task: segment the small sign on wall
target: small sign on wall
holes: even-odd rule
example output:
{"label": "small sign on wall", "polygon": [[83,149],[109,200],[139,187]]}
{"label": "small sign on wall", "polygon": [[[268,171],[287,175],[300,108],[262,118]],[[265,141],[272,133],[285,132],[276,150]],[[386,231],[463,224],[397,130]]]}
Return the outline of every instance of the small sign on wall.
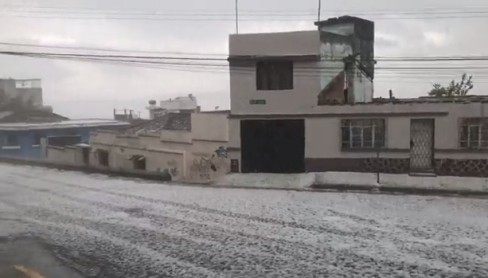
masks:
{"label": "small sign on wall", "polygon": [[251,105],[264,105],[266,104],[266,100],[262,99],[251,99],[250,102]]}

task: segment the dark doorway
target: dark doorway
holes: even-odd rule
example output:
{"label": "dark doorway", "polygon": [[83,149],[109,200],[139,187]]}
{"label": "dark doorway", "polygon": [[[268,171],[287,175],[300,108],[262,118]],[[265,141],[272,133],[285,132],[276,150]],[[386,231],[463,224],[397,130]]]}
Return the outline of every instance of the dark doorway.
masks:
{"label": "dark doorway", "polygon": [[110,166],[109,165],[109,153],[108,151],[99,149],[98,151],[97,149],[97,153],[99,164],[100,165],[106,167]]}
{"label": "dark doorway", "polygon": [[83,162],[85,165],[89,165],[90,149],[90,147],[82,147],[82,152]]}
{"label": "dark doorway", "polygon": [[242,170],[243,173],[300,173],[305,171],[304,155],[305,141],[305,133],[304,120],[241,120],[241,136]]}

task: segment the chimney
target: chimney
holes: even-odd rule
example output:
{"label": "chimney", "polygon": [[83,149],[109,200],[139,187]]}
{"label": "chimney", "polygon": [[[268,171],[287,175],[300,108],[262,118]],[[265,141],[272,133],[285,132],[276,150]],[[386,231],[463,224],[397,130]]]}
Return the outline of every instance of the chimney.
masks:
{"label": "chimney", "polygon": [[394,99],[393,94],[393,92],[390,88],[389,93],[389,99],[392,100]]}

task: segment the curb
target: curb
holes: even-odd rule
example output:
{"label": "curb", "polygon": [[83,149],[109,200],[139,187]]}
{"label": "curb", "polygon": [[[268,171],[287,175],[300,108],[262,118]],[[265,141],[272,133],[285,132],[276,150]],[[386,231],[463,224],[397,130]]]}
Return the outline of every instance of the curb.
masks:
{"label": "curb", "polygon": [[447,196],[470,197],[488,197],[488,192],[484,191],[458,190],[440,189],[428,188],[424,188],[383,186],[379,186],[340,184],[316,184],[312,185],[312,189],[322,190],[349,191],[365,192],[381,194],[398,195],[398,194],[407,195],[434,196]]}
{"label": "curb", "polygon": [[217,185],[211,182],[192,182],[186,181],[172,182],[159,175],[144,173],[134,173],[109,169],[102,169],[83,166],[65,165],[39,160],[29,160],[13,158],[0,157],[0,163],[19,165],[25,165],[62,170],[82,172],[90,174],[102,174],[114,177],[133,178],[151,181],[171,186],[177,186],[198,187],[220,189],[247,189],[277,191],[310,192],[327,193],[353,193],[372,194],[395,195],[439,196],[452,197],[487,198],[488,192],[481,191],[455,190],[403,187],[379,186],[362,185],[340,184],[314,184],[309,187],[301,188],[277,187],[244,186],[222,185]]}

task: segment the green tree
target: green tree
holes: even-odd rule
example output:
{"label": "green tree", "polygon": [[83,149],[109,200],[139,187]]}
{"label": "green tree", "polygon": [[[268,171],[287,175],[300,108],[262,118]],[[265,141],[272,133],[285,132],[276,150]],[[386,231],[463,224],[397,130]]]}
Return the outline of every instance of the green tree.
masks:
{"label": "green tree", "polygon": [[468,77],[466,73],[464,73],[460,82],[456,83],[453,79],[449,84],[449,85],[445,87],[438,83],[433,84],[433,89],[429,92],[429,96],[438,97],[449,97],[466,96],[470,90],[474,87],[472,80],[472,76]]}

